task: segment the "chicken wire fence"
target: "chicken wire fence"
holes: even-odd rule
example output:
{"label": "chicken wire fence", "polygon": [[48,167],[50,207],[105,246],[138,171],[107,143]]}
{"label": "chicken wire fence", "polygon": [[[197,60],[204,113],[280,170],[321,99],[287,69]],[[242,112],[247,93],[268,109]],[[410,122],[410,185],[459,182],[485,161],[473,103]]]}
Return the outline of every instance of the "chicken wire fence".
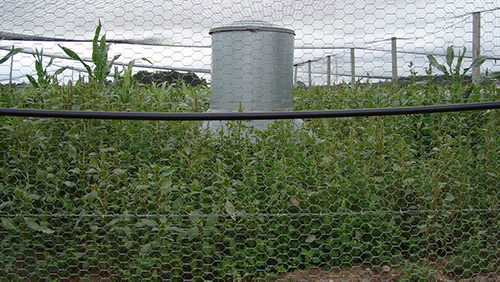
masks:
{"label": "chicken wire fence", "polygon": [[[205,121],[187,121],[52,119],[0,116],[0,277],[7,279],[148,279],[183,280],[298,280],[499,279],[500,255],[499,112],[491,110],[375,117],[327,118],[269,122],[265,129],[244,121],[229,121],[215,128]],[[329,82],[335,87],[296,87],[293,91],[293,110],[349,109],[498,101],[498,91],[494,83],[467,84],[465,75],[455,82],[425,82],[419,76],[431,76],[427,54],[432,53],[444,65],[447,47],[453,45],[456,51],[465,49],[464,68],[472,64],[473,13],[480,13],[480,54],[488,57],[480,69],[481,75],[499,70],[499,11],[496,1],[244,1],[117,1],[1,1],[0,58],[14,47],[23,49],[0,66],[0,84],[0,106],[4,108],[141,112],[203,112],[210,109],[212,38],[208,30],[238,21],[261,20],[294,31],[293,80],[296,86],[324,86]],[[96,78],[92,42],[99,19],[110,46],[107,62],[120,53],[103,80]],[[400,88],[378,82],[393,78],[391,46],[393,36],[397,42],[397,73],[400,80],[410,82]],[[355,78],[367,83],[352,87],[344,83],[352,80],[351,48],[354,52]],[[62,47],[70,49],[87,63],[93,75],[79,62],[71,59]],[[38,87],[20,84],[29,83],[27,74],[37,81]],[[241,66],[240,77],[254,75]],[[60,68],[67,66],[55,79],[51,76]],[[140,83],[126,82],[127,74]],[[181,73],[159,73],[173,69]]]}
{"label": "chicken wire fence", "polygon": [[216,134],[194,121],[127,121],[25,118],[18,117],[2,118],[0,153],[1,240],[0,275],[7,279],[88,279],[143,278],[177,280],[289,280],[372,279],[385,280],[408,279],[498,279],[500,262],[499,229],[500,194],[498,189],[500,137],[498,129],[499,112],[494,110],[437,114],[306,120],[300,130],[288,121],[278,121],[266,130],[254,130],[236,121],[228,123],[229,131]]}
{"label": "chicken wire fence", "polygon": [[[428,68],[427,52],[443,56],[448,46],[467,49],[464,64],[469,65],[472,60],[473,40],[473,12],[480,13],[479,38],[480,54],[489,58],[481,69],[481,73],[498,70],[500,42],[498,36],[500,25],[498,19],[500,12],[497,1],[369,1],[203,1],[62,1],[42,1],[3,1],[0,5],[3,11],[0,23],[0,36],[2,52],[6,53],[12,46],[25,48],[24,53],[16,55],[11,72],[7,63],[0,65],[1,82],[27,82],[26,75],[36,74],[31,53],[36,49],[44,49],[47,56],[57,56],[52,71],[61,66],[73,66],[60,76],[66,80],[88,74],[80,64],[63,59],[68,58],[57,44],[70,48],[85,58],[91,59],[91,42],[98,20],[102,21],[108,40],[115,40],[109,55],[122,54],[117,63],[127,64],[130,60],[146,57],[153,63],[138,62],[143,68],[135,69],[152,71],[166,70],[193,71],[210,82],[211,53],[209,29],[241,20],[264,20],[296,31],[294,61],[297,66],[297,82],[325,85],[329,79],[326,71],[330,70],[331,83],[351,80],[351,64],[350,49],[355,48],[355,79],[387,80],[392,77],[391,37],[397,38],[397,76],[407,77],[413,72],[423,76]],[[330,69],[327,66],[327,56],[331,56]],[[312,61],[311,70],[308,69],[307,61]]]}

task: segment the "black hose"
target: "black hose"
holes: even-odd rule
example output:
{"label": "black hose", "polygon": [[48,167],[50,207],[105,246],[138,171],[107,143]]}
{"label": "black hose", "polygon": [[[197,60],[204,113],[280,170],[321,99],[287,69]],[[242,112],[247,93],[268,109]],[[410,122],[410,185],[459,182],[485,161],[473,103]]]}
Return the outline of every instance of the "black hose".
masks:
{"label": "black hose", "polygon": [[197,120],[259,120],[292,119],[331,118],[351,117],[374,116],[401,115],[422,114],[479,110],[500,109],[500,102],[482,102],[480,103],[472,103],[441,105],[383,108],[350,109],[334,110],[308,111],[280,111],[246,112],[208,112],[200,113],[186,112],[182,113],[122,112],[75,111],[50,110],[30,109],[0,108],[0,116],[36,117],[39,118],[61,118],[84,119],[136,120],[194,121]]}

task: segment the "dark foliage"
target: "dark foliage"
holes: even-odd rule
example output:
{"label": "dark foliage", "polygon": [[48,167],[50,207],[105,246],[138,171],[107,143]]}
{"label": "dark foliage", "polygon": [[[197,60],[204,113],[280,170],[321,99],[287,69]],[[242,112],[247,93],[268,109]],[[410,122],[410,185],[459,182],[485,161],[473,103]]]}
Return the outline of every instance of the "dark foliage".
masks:
{"label": "dark foliage", "polygon": [[133,76],[135,81],[147,85],[151,85],[152,83],[159,84],[166,82],[166,83],[171,84],[180,81],[184,82],[187,85],[195,86],[202,85],[208,85],[205,79],[199,77],[194,73],[190,72],[186,73],[182,73],[175,71],[159,71],[153,72],[143,71],[139,71]]}

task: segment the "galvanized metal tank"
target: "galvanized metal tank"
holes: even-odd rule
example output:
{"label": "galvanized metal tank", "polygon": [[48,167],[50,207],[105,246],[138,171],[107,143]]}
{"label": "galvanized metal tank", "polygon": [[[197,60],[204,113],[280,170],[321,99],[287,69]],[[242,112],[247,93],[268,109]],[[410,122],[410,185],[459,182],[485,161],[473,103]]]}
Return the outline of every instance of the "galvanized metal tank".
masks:
{"label": "galvanized metal tank", "polygon": [[230,25],[213,28],[209,32],[212,36],[212,66],[211,99],[210,111],[279,111],[290,110],[292,106],[293,72],[294,31],[264,21],[252,20],[235,21]]}

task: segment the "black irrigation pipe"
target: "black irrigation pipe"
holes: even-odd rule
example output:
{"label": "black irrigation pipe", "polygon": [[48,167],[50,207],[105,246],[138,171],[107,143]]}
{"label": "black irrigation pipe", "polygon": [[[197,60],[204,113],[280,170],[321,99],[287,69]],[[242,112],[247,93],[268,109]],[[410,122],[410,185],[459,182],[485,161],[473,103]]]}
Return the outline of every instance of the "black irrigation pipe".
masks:
{"label": "black irrigation pipe", "polygon": [[220,120],[259,120],[292,119],[329,118],[399,115],[422,114],[450,112],[496,109],[500,109],[500,101],[498,102],[487,102],[425,106],[383,108],[349,109],[337,110],[307,111],[289,111],[241,112],[213,112],[195,113],[191,112],[179,113],[123,112],[72,111],[29,109],[0,108],[0,116],[34,117],[39,118],[61,118],[84,119],[134,120],[153,120],[176,121],[197,121]]}

